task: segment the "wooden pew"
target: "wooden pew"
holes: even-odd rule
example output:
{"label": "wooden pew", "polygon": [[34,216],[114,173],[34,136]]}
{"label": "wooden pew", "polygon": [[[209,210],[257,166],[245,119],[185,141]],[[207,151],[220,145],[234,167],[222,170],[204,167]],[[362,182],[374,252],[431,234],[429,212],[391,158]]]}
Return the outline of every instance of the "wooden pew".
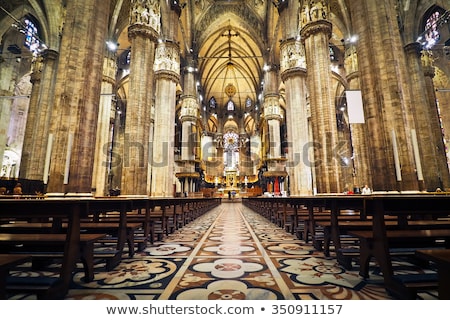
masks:
{"label": "wooden pew", "polygon": [[416,250],[416,256],[421,259],[435,263],[437,265],[438,281],[438,289],[439,299],[446,300],[450,300],[450,249],[431,249],[427,250]]}
{"label": "wooden pew", "polygon": [[9,273],[12,268],[27,262],[31,261],[31,255],[7,254],[0,254],[0,299],[3,300],[7,298],[7,293],[6,284]]}
{"label": "wooden pew", "polygon": [[[369,263],[371,258],[375,256],[382,267],[385,281],[388,285],[386,289],[394,295],[404,299],[415,299],[417,290],[421,287],[419,282],[423,282],[425,278],[421,275],[417,276],[398,276],[394,271],[391,263],[388,263],[388,257],[390,253],[384,258],[384,252],[380,252],[380,247],[375,243],[379,242],[373,232],[369,230],[367,231],[349,231],[350,235],[360,238],[360,251],[359,255],[360,265],[360,269],[359,274],[364,278],[369,278]],[[388,248],[399,252],[403,249],[406,254],[414,254],[418,248],[438,247],[437,240],[444,240],[445,246],[450,247],[450,229],[420,229],[418,230],[387,230],[386,233]],[[426,290],[430,287],[430,283],[426,283]],[[426,281],[431,281],[428,276]]]}
{"label": "wooden pew", "polygon": [[[431,229],[450,228],[450,220],[417,220],[407,221],[407,224],[399,224],[397,219],[393,217],[385,217],[385,225],[387,229]],[[325,255],[329,256],[330,252],[331,232],[331,221],[319,221],[316,221],[316,225],[322,229],[323,235],[317,235],[313,241],[314,247],[318,250],[323,250]],[[339,220],[339,234],[341,238],[344,237],[349,240],[348,232],[358,230],[372,230],[372,220],[346,220],[343,218]],[[346,268],[351,269],[351,261],[343,263]],[[352,251],[346,250],[342,247],[335,250],[343,250],[349,253]]]}
{"label": "wooden pew", "polygon": [[47,198],[43,199],[0,199],[0,217],[4,220],[9,219],[24,220],[29,218],[48,219],[52,218],[55,222],[63,219],[67,219],[68,225],[64,247],[61,267],[59,271],[59,277],[45,293],[45,298],[50,299],[59,299],[65,296],[72,280],[72,274],[80,252],[80,219],[87,214],[87,201],[80,199],[54,198]]}
{"label": "wooden pew", "polygon": [[[56,228],[53,223],[40,223],[26,222],[24,223],[12,223],[0,225],[0,232],[9,233],[61,233],[66,231],[68,224],[64,222],[60,228]],[[117,236],[119,232],[119,224],[115,222],[80,222],[80,231],[83,233],[103,233],[109,235],[98,242],[107,243],[113,243],[117,241]],[[129,256],[133,258],[135,251],[135,244],[144,241],[140,239],[136,240],[136,231],[142,227],[142,223],[132,223],[128,222],[126,226],[127,234],[127,241],[129,252]],[[107,270],[111,270],[112,268],[107,267]],[[143,249],[138,247],[138,251]]]}
{"label": "wooden pew", "polygon": [[[361,275],[365,276],[367,273],[367,255],[373,256],[378,263],[379,267],[384,279],[384,283],[387,291],[394,296],[402,298],[412,298],[411,286],[403,281],[393,270],[392,265],[391,253],[393,248],[403,242],[408,246],[414,248],[449,246],[450,236],[450,229],[429,229],[407,230],[387,230],[385,218],[386,215],[397,216],[399,224],[403,225],[409,217],[420,218],[418,217],[436,219],[440,217],[448,218],[450,209],[450,198],[448,195],[410,194],[402,195],[378,195],[367,198],[366,207],[366,214],[372,217],[372,230],[368,231],[351,232],[352,235],[357,236],[362,240],[362,247],[368,248],[361,252]],[[444,244],[435,242],[439,239],[444,241]],[[415,290],[420,289],[420,284],[414,289]]]}
{"label": "wooden pew", "polygon": [[[145,232],[150,233],[149,223],[150,208],[161,205],[186,203],[185,198],[152,198],[144,196],[140,197],[102,197],[98,198],[69,196],[67,197],[56,197],[8,199],[0,198],[0,221],[7,221],[11,219],[26,221],[31,218],[47,221],[51,220],[58,224],[62,224],[62,220],[67,222],[66,240],[62,252],[62,261],[58,279],[45,293],[43,297],[49,299],[57,299],[62,298],[66,295],[72,280],[72,274],[80,253],[81,239],[81,220],[92,215],[100,215],[106,212],[117,212],[119,227],[117,239],[116,254],[110,259],[112,267],[120,262],[127,237],[126,229],[128,213],[144,210],[144,226]],[[198,204],[203,209],[196,212],[201,212],[220,204],[220,199],[202,198],[189,198],[189,202]]]}
{"label": "wooden pew", "polygon": [[[53,234],[49,233],[45,234],[10,234],[0,233],[1,253],[21,253],[25,252],[34,258],[53,258],[55,257],[62,258],[66,239],[66,234]],[[76,257],[83,263],[85,275],[85,282],[91,282],[94,278],[94,243],[104,238],[107,234],[80,234],[80,250]],[[16,247],[20,245],[20,250]]]}

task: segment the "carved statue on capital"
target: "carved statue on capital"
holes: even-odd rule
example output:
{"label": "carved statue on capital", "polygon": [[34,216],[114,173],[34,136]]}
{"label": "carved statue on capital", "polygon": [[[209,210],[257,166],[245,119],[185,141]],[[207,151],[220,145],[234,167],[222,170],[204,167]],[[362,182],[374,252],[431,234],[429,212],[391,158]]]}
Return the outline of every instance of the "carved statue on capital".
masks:
{"label": "carved statue on capital", "polygon": [[303,44],[299,41],[288,41],[290,42],[283,43],[281,47],[281,52],[280,71],[283,72],[289,69],[294,68],[306,68],[306,61],[305,52]]}
{"label": "carved statue on capital", "polygon": [[183,121],[189,119],[193,121],[197,120],[199,108],[198,104],[196,99],[192,97],[184,97],[182,103],[181,109],[180,112],[181,120]]}
{"label": "carved statue on capital", "polygon": [[181,73],[180,72],[180,64],[179,49],[178,45],[171,43],[162,43],[157,46],[155,56],[154,71],[162,70],[171,71],[177,74]]}
{"label": "carved statue on capital", "polygon": [[137,24],[141,24],[149,26],[159,33],[160,29],[160,17],[161,17],[159,0],[131,0],[131,4],[130,25]]}
{"label": "carved statue on capital", "polygon": [[434,62],[433,53],[430,51],[432,50],[422,50],[421,58],[423,66],[426,67],[433,67]]}
{"label": "carved statue on capital", "polygon": [[312,0],[314,1],[310,1],[309,10],[310,21],[325,20],[328,18],[329,12],[329,7],[328,0],[322,0],[316,1],[318,0]]}
{"label": "carved statue on capital", "polygon": [[305,3],[302,8],[300,14],[300,20],[299,18],[300,23],[299,30],[309,22],[311,21],[309,6],[309,4],[307,3]]}
{"label": "carved statue on capital", "polygon": [[264,106],[264,116],[267,120],[271,119],[275,119],[280,120],[281,118],[281,111],[279,103],[279,99],[278,95],[270,95],[272,96],[265,97]]}
{"label": "carved statue on capital", "polygon": [[40,80],[44,62],[44,58],[41,55],[37,55],[39,56],[33,58],[32,63],[32,70],[30,82],[34,83]]}

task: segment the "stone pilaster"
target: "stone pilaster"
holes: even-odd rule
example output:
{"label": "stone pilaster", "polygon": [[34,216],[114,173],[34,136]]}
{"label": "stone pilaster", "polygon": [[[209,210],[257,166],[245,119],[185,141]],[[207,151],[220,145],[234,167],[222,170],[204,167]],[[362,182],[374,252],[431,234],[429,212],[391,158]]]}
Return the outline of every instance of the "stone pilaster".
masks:
{"label": "stone pilaster", "polygon": [[107,31],[110,0],[78,0],[67,2],[66,25],[72,27],[63,29],[61,40],[61,48],[55,85],[54,103],[49,134],[53,134],[53,143],[47,191],[51,193],[72,192],[91,192],[92,182],[93,162],[95,151],[95,143],[98,115],[98,108],[101,89],[103,57]]}
{"label": "stone pilaster", "polygon": [[129,85],[129,93],[127,102],[123,152],[121,194],[147,195],[150,184],[149,177],[149,164],[150,160],[149,153],[151,114],[153,99],[153,90],[154,72],[153,67],[155,59],[155,48],[160,28],[160,6],[158,1],[141,0],[131,0],[130,23],[128,34],[131,44],[131,51]]}

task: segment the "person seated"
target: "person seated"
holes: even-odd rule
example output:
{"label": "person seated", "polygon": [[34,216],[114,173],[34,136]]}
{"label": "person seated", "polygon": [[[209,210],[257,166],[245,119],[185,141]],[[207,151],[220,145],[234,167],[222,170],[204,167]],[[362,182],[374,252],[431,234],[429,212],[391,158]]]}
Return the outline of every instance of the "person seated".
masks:
{"label": "person seated", "polygon": [[361,194],[366,195],[371,194],[372,192],[370,188],[369,188],[367,184],[362,188]]}
{"label": "person seated", "polygon": [[17,183],[14,188],[13,191],[13,195],[22,195],[22,187],[20,183]]}

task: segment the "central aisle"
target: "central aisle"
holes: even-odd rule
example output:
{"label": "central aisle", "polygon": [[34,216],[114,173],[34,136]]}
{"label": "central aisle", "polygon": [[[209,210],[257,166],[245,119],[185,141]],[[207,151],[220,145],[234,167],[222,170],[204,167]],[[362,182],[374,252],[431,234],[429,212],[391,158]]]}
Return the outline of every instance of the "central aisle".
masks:
{"label": "central aisle", "polygon": [[66,299],[145,299],[174,300],[188,299],[192,300],[235,299],[239,300],[250,299],[276,300],[299,299],[389,299],[382,285],[382,279],[375,271],[368,282],[359,277],[357,269],[348,271],[340,267],[333,258],[327,258],[319,251],[276,226],[248,208],[237,199],[233,202],[225,202],[159,242],[130,258],[124,258],[122,263],[112,271],[105,272],[102,264],[98,264],[94,282],[83,283],[83,272],[75,273],[73,286]]}
{"label": "central aisle", "polygon": [[205,221],[205,225],[212,225],[200,239],[191,254],[159,299],[239,299],[255,299],[259,300],[278,299],[293,299],[292,295],[255,234],[242,213],[242,205],[238,202],[228,202],[221,205],[209,218],[217,217],[211,224]]}

